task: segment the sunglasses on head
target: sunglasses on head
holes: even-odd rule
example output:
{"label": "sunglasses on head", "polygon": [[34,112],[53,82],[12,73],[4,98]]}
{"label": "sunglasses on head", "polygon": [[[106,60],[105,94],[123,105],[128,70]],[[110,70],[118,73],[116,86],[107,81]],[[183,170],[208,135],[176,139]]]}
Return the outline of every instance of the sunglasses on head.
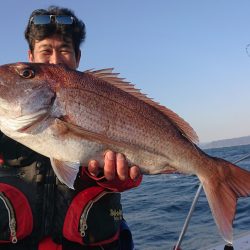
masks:
{"label": "sunglasses on head", "polygon": [[69,25],[73,24],[74,20],[74,17],[70,16],[62,15],[35,15],[30,19],[30,23],[32,23],[36,25],[46,25],[52,23],[60,24],[65,25]]}

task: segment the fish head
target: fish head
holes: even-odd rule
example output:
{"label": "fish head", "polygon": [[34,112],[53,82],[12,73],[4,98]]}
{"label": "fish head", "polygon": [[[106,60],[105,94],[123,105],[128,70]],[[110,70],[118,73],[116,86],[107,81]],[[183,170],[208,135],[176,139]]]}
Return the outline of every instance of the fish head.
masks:
{"label": "fish head", "polygon": [[56,79],[53,80],[53,75],[48,65],[44,64],[30,63],[16,63],[12,64],[8,64],[0,66],[0,129],[3,125],[10,127],[15,130],[18,130],[28,126],[46,114],[49,110],[55,98],[55,88],[53,88],[53,81],[55,84]]}

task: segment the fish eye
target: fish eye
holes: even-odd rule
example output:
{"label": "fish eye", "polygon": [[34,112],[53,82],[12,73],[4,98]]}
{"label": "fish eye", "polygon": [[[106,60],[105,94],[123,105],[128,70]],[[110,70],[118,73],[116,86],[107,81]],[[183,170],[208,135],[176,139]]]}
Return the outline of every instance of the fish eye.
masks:
{"label": "fish eye", "polygon": [[32,78],[36,75],[35,74],[34,70],[33,70],[29,68],[25,68],[27,69],[20,70],[19,75],[24,78],[27,79]]}

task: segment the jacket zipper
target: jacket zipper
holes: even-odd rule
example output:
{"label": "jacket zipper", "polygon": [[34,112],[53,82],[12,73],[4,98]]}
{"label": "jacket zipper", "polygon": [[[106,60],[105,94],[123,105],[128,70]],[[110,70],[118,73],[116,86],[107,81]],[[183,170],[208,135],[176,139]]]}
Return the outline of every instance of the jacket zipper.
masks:
{"label": "jacket zipper", "polygon": [[84,237],[87,229],[88,228],[87,221],[88,215],[91,208],[95,202],[96,202],[106,194],[111,192],[105,191],[104,191],[101,193],[93,199],[89,201],[87,205],[85,207],[81,215],[79,225],[79,230],[81,237]]}
{"label": "jacket zipper", "polygon": [[3,202],[8,212],[9,221],[9,225],[11,241],[13,243],[17,243],[16,230],[16,220],[14,211],[11,203],[7,197],[5,196],[3,192],[0,192],[0,198]]}

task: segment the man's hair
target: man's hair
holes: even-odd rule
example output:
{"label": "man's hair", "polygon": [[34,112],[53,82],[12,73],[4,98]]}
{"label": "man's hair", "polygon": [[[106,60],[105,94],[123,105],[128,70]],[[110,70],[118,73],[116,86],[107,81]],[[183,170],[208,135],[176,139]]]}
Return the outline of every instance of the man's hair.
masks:
{"label": "man's hair", "polygon": [[[25,30],[25,37],[28,43],[30,49],[33,54],[34,49],[35,41],[36,40],[40,41],[53,35],[57,35],[61,36],[65,40],[71,38],[73,43],[76,56],[78,56],[81,43],[84,42],[86,34],[85,25],[82,21],[77,18],[72,10],[66,8],[62,8],[55,6],[51,6],[47,9],[40,9],[34,10],[30,16],[28,24]],[[54,22],[44,25],[36,25],[32,23],[32,18],[37,15],[60,15],[73,16],[74,20],[72,25],[58,25]]]}

